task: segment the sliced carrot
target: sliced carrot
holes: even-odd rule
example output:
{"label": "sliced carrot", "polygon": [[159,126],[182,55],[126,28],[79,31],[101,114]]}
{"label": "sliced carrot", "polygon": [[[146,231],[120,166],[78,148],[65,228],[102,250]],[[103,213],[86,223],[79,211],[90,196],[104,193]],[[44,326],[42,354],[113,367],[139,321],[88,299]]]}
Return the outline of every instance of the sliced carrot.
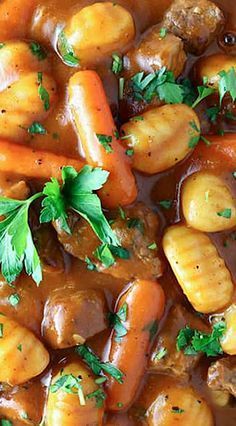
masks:
{"label": "sliced carrot", "polygon": [[0,38],[1,42],[5,40],[10,39],[22,38],[26,33],[27,28],[27,24],[32,16],[34,8],[38,5],[36,0],[28,0],[23,4],[22,0],[4,0],[0,5]]}
{"label": "sliced carrot", "polygon": [[152,340],[152,333],[155,333],[158,320],[162,317],[164,309],[165,301],[164,293],[160,285],[156,282],[143,280],[136,280],[118,302],[117,311],[127,302],[127,318],[124,324],[127,330],[127,334],[117,341],[116,333],[113,332],[109,357],[109,361],[124,373],[124,383],[120,384],[112,378],[107,382],[107,408],[114,411],[127,409],[132,404],[145,371],[148,355]]}
{"label": "sliced carrot", "polygon": [[0,140],[0,172],[3,172],[17,174],[30,178],[50,179],[52,177],[61,178],[61,170],[63,166],[69,165],[74,167],[78,172],[84,165],[82,161],[45,151],[35,150],[29,147]]}
{"label": "sliced carrot", "polygon": [[230,133],[223,136],[207,136],[207,138],[211,143],[211,145],[207,145],[201,141],[198,145],[193,154],[191,158],[191,162],[193,167],[197,170],[202,169],[218,169],[224,171],[231,171],[236,168],[236,134],[230,134]]}
{"label": "sliced carrot", "polygon": [[[96,71],[79,71],[72,76],[69,82],[69,103],[72,114],[80,139],[85,156],[87,162],[93,166],[99,166],[110,172],[109,180],[104,186],[101,191],[103,203],[106,207],[112,208],[121,205],[126,205],[132,203],[135,199],[137,195],[137,190],[134,175],[132,174],[130,161],[117,135],[116,127],[111,112],[101,80]],[[111,138],[110,147],[112,152],[107,152],[103,145],[99,141],[98,135],[103,135]]]}

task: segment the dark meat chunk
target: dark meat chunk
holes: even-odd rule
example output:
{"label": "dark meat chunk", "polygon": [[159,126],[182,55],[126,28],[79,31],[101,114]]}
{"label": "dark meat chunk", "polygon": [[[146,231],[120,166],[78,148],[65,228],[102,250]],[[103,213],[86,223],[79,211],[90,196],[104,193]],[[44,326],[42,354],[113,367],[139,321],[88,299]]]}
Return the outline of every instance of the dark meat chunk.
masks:
{"label": "dark meat chunk", "polygon": [[160,36],[160,25],[153,27],[144,34],[142,39],[138,45],[130,50],[124,58],[125,77],[134,75],[139,72],[151,73],[159,70],[164,67],[173,72],[176,78],[180,75],[183,70],[186,60],[186,55],[183,48],[183,43],[181,39],[170,33],[168,33],[163,37]]}
{"label": "dark meat chunk", "polygon": [[84,343],[87,339],[93,336],[107,328],[107,318],[108,312],[104,295],[98,290],[91,289],[75,291],[74,289],[64,288],[63,290],[55,291],[50,297],[45,307],[44,316],[42,327],[44,337],[50,346],[54,349],[72,347],[78,344]]}
{"label": "dark meat chunk", "polygon": [[[161,373],[169,374],[183,378],[188,379],[190,372],[199,362],[201,355],[191,356],[185,355],[183,351],[178,351],[176,347],[176,339],[180,329],[185,328],[186,325],[204,331],[209,331],[208,327],[199,317],[195,316],[180,305],[172,307],[163,328],[159,334],[157,344],[152,354],[150,364],[150,368]],[[166,355],[160,359],[158,358],[158,354],[165,350]]]}
{"label": "dark meat chunk", "polygon": [[215,362],[209,367],[208,372],[208,377],[207,381],[210,388],[214,390],[220,390],[227,391],[236,397],[236,356],[229,356],[219,360]]}
{"label": "dark meat chunk", "polygon": [[175,0],[164,15],[163,26],[168,29],[174,34],[179,37],[182,38],[188,51],[197,55],[200,55],[212,41],[220,30],[224,23],[224,16],[222,12],[212,1],[206,0]]}
{"label": "dark meat chunk", "polygon": [[155,245],[150,249],[149,247],[153,245],[156,241],[158,229],[158,220],[156,214],[139,202],[135,207],[124,209],[125,215],[123,219],[120,214],[116,216],[111,226],[118,238],[121,245],[129,251],[130,259],[124,259],[116,258],[115,264],[109,268],[105,268],[97,259],[94,255],[96,248],[101,244],[91,228],[86,221],[74,215],[70,219],[70,226],[73,234],[69,235],[62,231],[58,223],[55,224],[59,240],[67,251],[74,256],[84,261],[89,258],[100,272],[111,274],[115,277],[130,280],[137,278],[150,279],[158,277],[162,275],[162,263],[158,256],[158,251]]}

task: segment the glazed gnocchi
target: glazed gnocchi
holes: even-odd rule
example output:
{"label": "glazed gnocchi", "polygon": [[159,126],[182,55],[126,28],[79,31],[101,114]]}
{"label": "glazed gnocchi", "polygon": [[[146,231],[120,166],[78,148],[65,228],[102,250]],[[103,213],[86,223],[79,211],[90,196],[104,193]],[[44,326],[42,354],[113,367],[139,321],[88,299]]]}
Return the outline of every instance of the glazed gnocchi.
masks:
{"label": "glazed gnocchi", "polygon": [[164,235],[163,242],[163,248],[166,256],[177,279],[183,291],[196,311],[203,313],[211,313],[223,308],[230,302],[233,291],[233,283],[229,272],[223,260],[219,255],[214,245],[208,236],[201,232],[187,227],[184,225],[176,225],[167,229]]}
{"label": "glazed gnocchi", "polygon": [[230,190],[224,181],[219,177],[209,172],[199,172],[190,176],[183,185],[182,194],[182,207],[184,216],[187,224],[195,229],[205,232],[215,232],[222,231],[233,228],[236,224],[236,202]]}
{"label": "glazed gnocchi", "polygon": [[199,120],[195,112],[189,107],[183,104],[179,105],[175,105],[165,105],[161,107],[151,109],[140,116],[131,120],[122,126],[121,130],[128,148],[133,150],[132,162],[135,169],[149,174],[157,173],[163,171],[172,167],[185,158],[192,150],[190,140],[200,136],[200,130]]}
{"label": "glazed gnocchi", "polygon": [[232,304],[224,313],[224,317],[226,324],[226,331],[221,339],[221,345],[223,349],[224,352],[230,355],[236,355],[236,304]]}
{"label": "glazed gnocchi", "polygon": [[213,426],[214,422],[212,414],[210,409],[206,402],[190,387],[182,387],[174,385],[161,389],[155,400],[149,408],[146,415],[148,426],[188,426],[197,421],[197,426]]}
{"label": "glazed gnocchi", "polygon": [[1,369],[0,376],[0,382],[5,382],[11,385],[15,385],[23,383],[40,374],[47,366],[49,362],[49,354],[39,339],[31,332],[27,328],[23,327],[18,323],[3,314],[0,314],[0,363],[5,367]]}
{"label": "glazed gnocchi", "polygon": [[204,78],[207,83],[205,83],[211,87],[218,88],[218,84],[220,79],[219,73],[223,71],[228,72],[232,68],[236,70],[236,61],[235,56],[231,56],[223,54],[215,54],[201,59],[197,62],[196,70],[199,80],[203,81]]}
{"label": "glazed gnocchi", "polygon": [[61,368],[60,372],[53,377],[49,391],[46,412],[46,426],[77,426],[78,424],[85,425],[94,425],[101,426],[102,424],[104,409],[103,407],[98,407],[96,403],[96,395],[103,390],[95,383],[93,375],[82,362],[77,361],[69,363]]}
{"label": "glazed gnocchi", "polygon": [[[95,3],[81,9],[78,13],[73,16],[64,29],[64,34],[68,43],[72,48],[81,65],[87,65],[95,62],[98,60],[110,55],[118,49],[121,50],[125,49],[134,38],[135,34],[135,28],[133,19],[130,13],[123,7],[116,3],[108,2],[102,3]],[[63,50],[62,39],[59,37],[58,45],[59,51]]]}

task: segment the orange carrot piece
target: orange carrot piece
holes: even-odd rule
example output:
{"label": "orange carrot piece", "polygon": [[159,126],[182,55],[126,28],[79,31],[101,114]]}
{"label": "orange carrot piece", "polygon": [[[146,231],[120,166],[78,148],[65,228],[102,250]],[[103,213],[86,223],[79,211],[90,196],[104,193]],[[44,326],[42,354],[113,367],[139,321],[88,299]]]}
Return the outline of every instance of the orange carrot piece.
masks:
{"label": "orange carrot piece", "polygon": [[[132,174],[130,162],[120,141],[117,137],[116,127],[111,112],[101,80],[96,71],[79,71],[72,76],[69,82],[69,103],[85,156],[87,162],[93,166],[99,166],[110,172],[108,181],[101,190],[101,196],[103,203],[106,207],[112,208],[121,205],[126,205],[132,203],[135,199],[137,195],[137,190],[134,175]],[[97,135],[104,135],[112,138],[110,145],[113,152],[107,152],[103,145],[99,141]]]}
{"label": "orange carrot piece", "polygon": [[231,171],[236,168],[236,134],[230,134],[230,133],[223,136],[207,136],[207,139],[212,143],[208,147],[204,142],[200,142],[192,155],[191,160],[193,166],[196,170],[203,169],[218,169],[224,171]]}
{"label": "orange carrot piece", "polygon": [[118,342],[114,332],[113,332],[109,357],[109,361],[124,373],[124,383],[120,384],[112,378],[107,383],[107,408],[114,411],[123,410],[128,408],[132,404],[145,371],[147,360],[147,354],[151,346],[152,334],[152,329],[154,332],[158,321],[163,315],[165,303],[165,298],[163,290],[159,284],[152,281],[140,280],[136,280],[118,302],[117,311],[127,302],[127,318],[124,324],[127,330],[127,334]]}
{"label": "orange carrot piece", "polygon": [[30,178],[49,179],[53,177],[60,179],[61,177],[61,170],[63,166],[71,165],[78,171],[84,166],[83,162],[79,160],[48,152],[33,149],[33,148],[0,140],[0,172],[12,173],[21,175]]}

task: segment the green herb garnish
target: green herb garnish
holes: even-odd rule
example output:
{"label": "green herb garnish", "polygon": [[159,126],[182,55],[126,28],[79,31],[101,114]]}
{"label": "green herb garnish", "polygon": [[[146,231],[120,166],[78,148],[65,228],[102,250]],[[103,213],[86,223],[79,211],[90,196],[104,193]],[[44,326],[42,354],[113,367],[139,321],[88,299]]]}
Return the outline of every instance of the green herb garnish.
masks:
{"label": "green herb garnish", "polygon": [[101,134],[96,134],[97,137],[99,142],[104,148],[107,153],[112,153],[113,151],[113,149],[111,145],[112,141],[112,136],[109,136]]}
{"label": "green herb garnish", "polygon": [[121,57],[117,54],[114,53],[112,56],[112,65],[111,69],[114,74],[118,74],[122,71],[123,67],[123,61]]}
{"label": "green herb garnish", "polygon": [[168,32],[167,28],[162,27],[161,29],[160,27],[159,36],[161,39],[165,38]]}
{"label": "green herb garnish", "polygon": [[100,388],[93,392],[86,395],[86,399],[90,399],[95,398],[96,403],[96,407],[99,408],[103,407],[104,402],[106,398],[106,395],[104,391]]}
{"label": "green herb garnish", "polygon": [[72,374],[64,374],[62,373],[61,377],[54,382],[50,387],[50,391],[51,393],[55,393],[59,391],[60,390],[68,394],[77,394],[79,398],[80,404],[81,405],[85,405],[85,400],[81,384],[82,380],[80,377],[77,377]]}
{"label": "green herb garnish", "polygon": [[48,111],[50,108],[50,99],[49,94],[46,89],[43,85],[43,74],[42,72],[38,72],[38,92],[39,96],[42,101],[43,102],[45,111]]}
{"label": "green herb garnish", "polygon": [[79,58],[75,55],[73,47],[70,45],[64,32],[65,31],[61,31],[58,38],[58,48],[63,60],[68,66],[75,67],[79,66],[80,62]]}
{"label": "green herb garnish", "polygon": [[14,307],[18,305],[20,301],[20,297],[19,294],[15,293],[13,294],[8,297],[8,302],[9,300],[10,305]]}
{"label": "green herb garnish", "polygon": [[164,358],[167,354],[168,352],[166,348],[162,347],[156,354],[154,358],[156,360],[160,360]]}
{"label": "green herb garnish", "polygon": [[38,134],[43,135],[47,134],[47,131],[46,130],[41,123],[37,122],[33,122],[31,126],[28,129],[28,133],[33,134]]}
{"label": "green herb garnish", "polygon": [[39,43],[35,42],[31,42],[29,46],[31,51],[33,55],[37,57],[39,61],[46,59],[47,55],[46,51],[45,51]]}
{"label": "green herb garnish", "polygon": [[158,204],[166,210],[169,210],[172,206],[173,201],[171,200],[160,200]]}
{"label": "green herb garnish", "polygon": [[221,211],[217,212],[217,215],[224,218],[230,219],[232,215],[232,210],[229,208],[227,208]]}
{"label": "green herb garnish", "polygon": [[123,323],[127,320],[128,308],[128,304],[124,303],[117,312],[118,313],[110,313],[109,316],[109,320],[110,324],[113,328],[115,333],[115,341],[120,342],[125,335],[127,334],[127,330],[124,324]]}
{"label": "green herb garnish", "polygon": [[220,105],[226,93],[229,93],[234,103],[236,99],[236,73],[234,67],[232,67],[227,71],[223,70],[219,72],[220,79],[219,81],[219,85]]}

